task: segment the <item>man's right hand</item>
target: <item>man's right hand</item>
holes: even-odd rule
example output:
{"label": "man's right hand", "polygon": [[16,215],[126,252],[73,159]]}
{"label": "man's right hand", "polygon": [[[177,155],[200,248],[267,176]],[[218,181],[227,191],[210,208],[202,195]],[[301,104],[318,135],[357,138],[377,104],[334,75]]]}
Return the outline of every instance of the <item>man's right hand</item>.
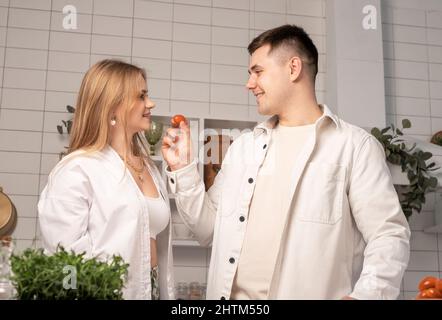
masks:
{"label": "man's right hand", "polygon": [[168,165],[171,171],[178,170],[190,164],[192,160],[191,158],[192,152],[191,147],[190,128],[188,124],[184,121],[182,121],[179,128],[168,128],[162,142],[161,150],[164,158]]}

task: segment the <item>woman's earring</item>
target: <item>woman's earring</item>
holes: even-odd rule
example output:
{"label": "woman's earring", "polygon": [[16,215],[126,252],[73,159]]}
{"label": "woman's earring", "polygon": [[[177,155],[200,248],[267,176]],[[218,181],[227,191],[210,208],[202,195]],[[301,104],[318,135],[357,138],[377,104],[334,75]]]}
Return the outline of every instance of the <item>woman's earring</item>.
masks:
{"label": "woman's earring", "polygon": [[111,126],[115,126],[116,124],[116,119],[114,118],[112,118],[110,122]]}

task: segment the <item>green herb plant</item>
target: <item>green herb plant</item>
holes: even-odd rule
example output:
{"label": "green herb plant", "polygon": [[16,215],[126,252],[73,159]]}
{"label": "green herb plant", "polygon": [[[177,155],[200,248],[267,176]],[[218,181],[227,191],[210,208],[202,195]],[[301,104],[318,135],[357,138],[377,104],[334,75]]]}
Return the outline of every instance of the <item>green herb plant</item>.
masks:
{"label": "green herb plant", "polygon": [[21,254],[11,256],[12,275],[11,280],[17,292],[17,299],[28,300],[83,300],[87,299],[100,300],[123,300],[122,291],[127,274],[128,266],[120,256],[114,256],[106,261],[102,261],[95,258],[85,259],[85,253],[78,254],[66,251],[63,247],[58,247],[54,255],[45,255],[42,249],[27,249]]}

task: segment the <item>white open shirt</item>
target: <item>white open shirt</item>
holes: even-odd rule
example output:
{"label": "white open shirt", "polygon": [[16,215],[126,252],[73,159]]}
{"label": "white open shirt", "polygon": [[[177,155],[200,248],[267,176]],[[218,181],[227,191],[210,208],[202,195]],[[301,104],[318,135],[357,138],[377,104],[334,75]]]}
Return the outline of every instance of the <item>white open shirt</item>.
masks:
{"label": "white open shirt", "polygon": [[[39,220],[44,247],[50,253],[54,252],[58,244],[76,252],[86,252],[87,257],[97,256],[105,259],[119,253],[129,265],[128,279],[123,294],[124,299],[151,299],[149,214],[144,196],[132,176],[115,150],[108,146],[104,150],[85,155],[83,150],[77,151],[63,158],[52,171],[48,179],[48,183],[42,193],[38,204]],[[174,299],[173,265],[171,243],[171,229],[170,225],[157,236],[160,295],[160,299]],[[165,198],[167,205],[169,205],[167,190],[155,165],[148,164],[153,178],[159,189],[160,196]]]}
{"label": "white open shirt", "polygon": [[[400,205],[385,158],[383,148],[374,137],[362,129],[344,122],[331,112],[326,106],[322,106],[324,113],[315,123],[315,132],[305,144],[292,172],[286,172],[292,177],[287,200],[290,205],[278,254],[278,260],[271,282],[268,299],[339,299],[347,295],[360,299],[395,299],[399,294],[401,281],[408,262],[410,230]],[[213,245],[208,278],[207,299],[229,299],[247,224],[247,217],[257,175],[268,149],[272,129],[278,120],[274,117],[255,128],[253,132],[243,134],[230,146],[213,186],[207,193],[197,171],[195,162],[184,168],[171,172],[167,171],[169,187],[176,195],[177,208],[184,221],[193,231],[202,245]]]}

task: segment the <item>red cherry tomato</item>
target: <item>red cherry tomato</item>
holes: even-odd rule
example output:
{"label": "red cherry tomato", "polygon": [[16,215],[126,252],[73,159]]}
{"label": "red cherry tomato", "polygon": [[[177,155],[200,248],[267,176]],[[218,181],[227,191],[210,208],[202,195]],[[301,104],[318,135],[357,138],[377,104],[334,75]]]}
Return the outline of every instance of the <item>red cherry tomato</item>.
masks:
{"label": "red cherry tomato", "polygon": [[436,282],[436,286],[434,287],[442,293],[442,277],[440,280],[439,278]]}
{"label": "red cherry tomato", "polygon": [[424,277],[420,282],[418,287],[420,291],[423,291],[430,288],[435,288],[438,278],[430,276],[426,276],[428,277]]}
{"label": "red cherry tomato", "polygon": [[179,114],[178,115],[174,115],[171,120],[171,123],[172,127],[177,128],[179,128],[180,124],[182,121],[187,122],[185,117],[183,115]]}
{"label": "red cherry tomato", "polygon": [[429,288],[419,293],[416,299],[433,299],[442,298],[442,295],[440,291],[435,288]]}

